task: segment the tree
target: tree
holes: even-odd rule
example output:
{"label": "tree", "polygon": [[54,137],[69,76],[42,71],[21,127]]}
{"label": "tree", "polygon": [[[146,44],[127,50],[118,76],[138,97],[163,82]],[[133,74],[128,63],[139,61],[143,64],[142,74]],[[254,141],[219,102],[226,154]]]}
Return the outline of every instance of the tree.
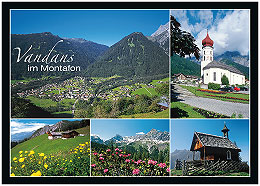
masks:
{"label": "tree", "polygon": [[229,81],[226,75],[223,75],[221,79],[222,85],[227,85],[225,86],[229,85]]}
{"label": "tree", "polygon": [[167,96],[168,98],[169,94],[169,84],[168,83],[164,83],[164,84],[161,85],[163,86],[159,86],[155,88],[155,91],[159,94],[165,96]]}
{"label": "tree", "polygon": [[173,16],[170,16],[170,23],[171,41],[171,55],[172,57],[173,53],[177,54],[181,57],[185,57],[186,55],[191,56],[189,55],[194,54],[195,57],[198,61],[200,56],[199,52],[200,50],[198,47],[195,43],[196,40],[195,39],[189,32],[183,31],[180,29],[181,25]]}

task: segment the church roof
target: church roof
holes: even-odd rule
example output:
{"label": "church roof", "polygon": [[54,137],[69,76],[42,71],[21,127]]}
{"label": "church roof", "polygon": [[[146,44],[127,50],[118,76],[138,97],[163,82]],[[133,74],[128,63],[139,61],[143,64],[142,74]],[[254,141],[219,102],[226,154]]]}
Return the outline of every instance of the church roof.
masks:
{"label": "church roof", "polygon": [[[209,147],[223,148],[232,149],[236,150],[241,151],[236,145],[227,138],[219,136],[197,132],[195,132],[194,135],[194,137],[198,138],[202,145],[202,146]],[[195,143],[194,138],[191,146],[191,150],[193,150],[195,145]]]}
{"label": "church roof", "polygon": [[227,65],[223,63],[215,61],[214,61],[210,63],[203,68],[203,70],[209,69],[212,68],[218,68],[230,71],[231,72],[236,73],[241,75],[245,75],[244,74],[234,67],[232,66]]}
{"label": "church roof", "polygon": [[202,41],[202,45],[205,46],[211,46],[212,47],[214,43],[212,39],[209,37],[208,33],[207,31],[207,35]]}

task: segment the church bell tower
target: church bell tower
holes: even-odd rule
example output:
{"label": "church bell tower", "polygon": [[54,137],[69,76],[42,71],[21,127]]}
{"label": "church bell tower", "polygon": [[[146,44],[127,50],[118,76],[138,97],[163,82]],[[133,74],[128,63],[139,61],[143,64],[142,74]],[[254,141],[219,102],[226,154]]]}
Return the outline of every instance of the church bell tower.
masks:
{"label": "church bell tower", "polygon": [[201,68],[201,77],[204,82],[204,77],[203,68],[211,62],[213,61],[213,45],[214,43],[209,36],[208,31],[207,32],[207,36],[202,41],[202,45],[203,45],[202,49],[202,53]]}
{"label": "church bell tower", "polygon": [[224,127],[221,131],[223,132],[223,137],[228,138],[228,132],[230,131],[227,127],[224,121]]}

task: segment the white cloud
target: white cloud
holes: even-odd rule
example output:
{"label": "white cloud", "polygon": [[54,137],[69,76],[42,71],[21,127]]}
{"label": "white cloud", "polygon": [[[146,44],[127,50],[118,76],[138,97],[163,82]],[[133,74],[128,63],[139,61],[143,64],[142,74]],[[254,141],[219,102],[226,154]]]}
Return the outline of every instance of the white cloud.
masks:
{"label": "white cloud", "polygon": [[26,123],[14,121],[11,121],[10,126],[11,124],[11,135],[19,133],[27,132],[31,132],[43,127],[47,124],[43,123],[36,123],[30,122],[32,123]]}
{"label": "white cloud", "polygon": [[189,19],[187,15],[187,10],[182,10],[181,15],[177,15],[181,12],[175,10],[171,11],[171,12],[181,24],[181,29],[185,30],[192,33],[195,37],[196,43],[201,49],[202,46],[201,41],[205,38],[206,34],[207,28],[209,28],[209,34],[211,38],[214,42],[214,54],[221,54],[227,51],[239,51],[241,55],[247,55],[249,51],[249,11],[247,10],[224,11],[222,10],[218,11],[215,19],[213,19],[213,12],[208,10],[190,11],[190,15],[198,22],[193,25],[191,24]]}
{"label": "white cloud", "polygon": [[142,132],[138,132],[138,133],[135,134],[137,135],[144,135],[146,133]]}

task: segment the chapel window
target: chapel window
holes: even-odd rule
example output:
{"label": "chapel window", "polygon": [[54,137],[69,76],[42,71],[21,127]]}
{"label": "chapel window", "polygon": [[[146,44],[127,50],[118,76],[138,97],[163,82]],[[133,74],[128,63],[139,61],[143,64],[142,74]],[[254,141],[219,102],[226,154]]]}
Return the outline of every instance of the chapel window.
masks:
{"label": "chapel window", "polygon": [[216,81],[216,72],[213,72],[213,81]]}
{"label": "chapel window", "polygon": [[231,160],[231,153],[228,149],[227,154],[227,160]]}

